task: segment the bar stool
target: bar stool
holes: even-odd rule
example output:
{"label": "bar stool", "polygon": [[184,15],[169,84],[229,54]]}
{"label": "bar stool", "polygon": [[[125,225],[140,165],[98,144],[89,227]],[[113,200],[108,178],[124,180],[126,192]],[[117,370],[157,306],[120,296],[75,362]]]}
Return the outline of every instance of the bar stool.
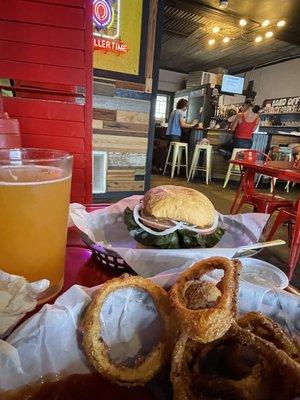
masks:
{"label": "bar stool", "polygon": [[[197,170],[206,172],[206,183],[207,185],[210,180],[211,182],[212,159],[212,145],[206,144],[196,144],[195,149],[193,155],[192,162],[190,168],[190,172],[188,177],[188,181],[194,178],[195,173]],[[205,167],[199,166],[198,167],[198,163],[201,152],[205,152]]]}
{"label": "bar stool", "polygon": [[[171,164],[171,178],[175,177],[174,176],[175,169],[177,166],[177,174],[179,174],[180,170],[180,168],[185,167],[186,169],[186,176],[188,179],[188,145],[187,143],[171,141],[170,143],[164,168],[163,175],[165,175],[167,166]],[[181,164],[182,156],[182,151],[185,151],[185,164]],[[173,153],[172,162],[169,162],[169,160],[172,149],[173,149]]]}
{"label": "bar stool", "polygon": [[[235,165],[230,162],[228,168],[223,186],[224,189],[227,185],[230,179],[230,177],[232,173],[232,169],[234,169],[236,172],[237,170],[239,171],[237,174],[235,171],[235,175],[240,175],[240,169],[239,166]],[[240,148],[233,148],[232,154],[230,160],[235,160],[237,153],[243,151],[248,150],[250,149]]]}

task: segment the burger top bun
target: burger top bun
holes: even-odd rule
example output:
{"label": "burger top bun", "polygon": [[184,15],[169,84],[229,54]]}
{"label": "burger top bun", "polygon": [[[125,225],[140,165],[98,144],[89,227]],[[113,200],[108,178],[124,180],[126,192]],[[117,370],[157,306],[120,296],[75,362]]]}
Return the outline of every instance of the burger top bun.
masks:
{"label": "burger top bun", "polygon": [[144,195],[143,206],[146,213],[158,219],[171,219],[188,223],[201,228],[209,227],[213,224],[216,214],[215,208],[210,200],[203,194],[195,190],[190,188],[172,185],[163,185],[151,189]]}

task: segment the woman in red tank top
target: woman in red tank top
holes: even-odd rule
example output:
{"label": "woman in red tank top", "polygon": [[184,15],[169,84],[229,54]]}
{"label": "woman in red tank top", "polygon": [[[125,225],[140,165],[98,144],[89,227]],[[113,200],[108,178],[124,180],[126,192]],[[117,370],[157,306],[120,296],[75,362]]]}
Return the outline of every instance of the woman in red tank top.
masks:
{"label": "woman in red tank top", "polygon": [[239,114],[233,123],[232,127],[232,131],[234,131],[234,142],[233,147],[238,148],[252,148],[252,139],[253,133],[256,129],[258,125],[260,120],[258,115],[260,108],[259,106],[254,106],[254,107],[241,114]]}

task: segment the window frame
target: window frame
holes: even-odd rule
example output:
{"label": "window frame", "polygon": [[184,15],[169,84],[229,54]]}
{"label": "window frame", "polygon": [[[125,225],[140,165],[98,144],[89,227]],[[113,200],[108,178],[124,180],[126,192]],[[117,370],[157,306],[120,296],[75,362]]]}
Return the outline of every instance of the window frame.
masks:
{"label": "window frame", "polygon": [[[174,98],[174,94],[173,92],[165,91],[159,91],[158,89],[156,100],[158,96],[163,96],[167,97],[167,103],[165,115],[165,122],[168,122],[173,108]],[[156,117],[156,109],[155,112],[155,119],[157,122]]]}

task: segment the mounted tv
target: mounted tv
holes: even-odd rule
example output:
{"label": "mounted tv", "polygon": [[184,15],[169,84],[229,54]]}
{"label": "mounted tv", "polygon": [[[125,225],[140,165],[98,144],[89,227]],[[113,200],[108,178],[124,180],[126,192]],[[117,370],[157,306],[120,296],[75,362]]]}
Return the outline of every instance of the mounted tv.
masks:
{"label": "mounted tv", "polygon": [[228,75],[224,74],[222,79],[221,92],[235,94],[242,94],[243,92],[244,82],[244,78],[236,76]]}

